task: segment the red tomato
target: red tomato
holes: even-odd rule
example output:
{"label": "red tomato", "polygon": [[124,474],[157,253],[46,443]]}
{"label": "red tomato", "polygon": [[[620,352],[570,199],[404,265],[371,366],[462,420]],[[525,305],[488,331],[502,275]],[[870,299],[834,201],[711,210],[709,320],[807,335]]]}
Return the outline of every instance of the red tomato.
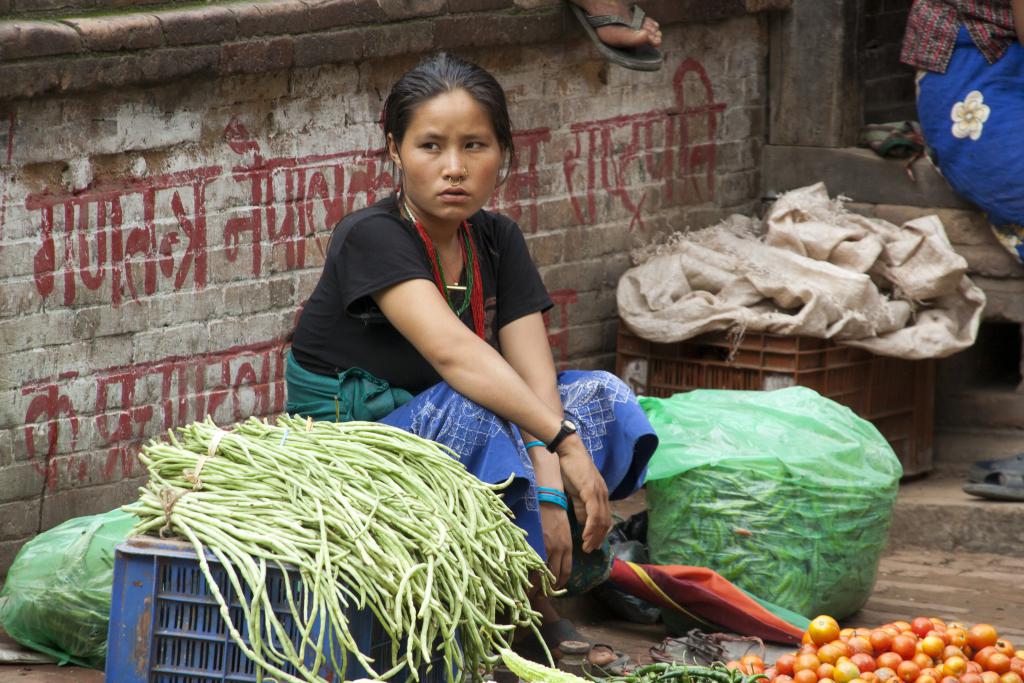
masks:
{"label": "red tomato", "polygon": [[910,660],[916,653],[916,642],[912,637],[901,634],[892,639],[891,651],[899,655],[904,660]]}
{"label": "red tomato", "polygon": [[1019,675],[1024,676],[1024,658],[1017,656],[1013,656],[1011,659],[1011,670]]}
{"label": "red tomato", "polygon": [[861,636],[852,636],[848,642],[851,649],[854,654],[859,653],[865,653],[870,655],[874,655],[874,650],[868,638]]}
{"label": "red tomato", "polygon": [[865,672],[874,672],[878,667],[876,660],[870,654],[859,652],[853,654],[850,658],[862,674]]}
{"label": "red tomato", "polygon": [[915,663],[922,669],[930,668],[935,664],[934,660],[926,654],[922,652],[915,654],[911,660]]}
{"label": "red tomato", "polygon": [[879,655],[876,659],[879,668],[888,668],[895,671],[899,664],[903,659],[900,655],[894,652],[886,652]]}
{"label": "red tomato", "polygon": [[999,674],[1003,674],[1010,671],[1011,665],[1010,657],[1000,652],[993,652],[988,658],[985,667],[988,670]]}
{"label": "red tomato", "polygon": [[890,649],[892,641],[892,635],[884,629],[875,629],[868,638],[876,654],[885,652]]}
{"label": "red tomato", "polygon": [[934,624],[928,617],[916,617],[911,623],[910,631],[911,630],[920,637],[925,637],[930,631],[934,630]]}
{"label": "red tomato", "polygon": [[996,653],[995,647],[990,645],[982,648],[976,652],[972,660],[978,663],[983,667],[987,669],[987,665],[988,659],[991,655]]}

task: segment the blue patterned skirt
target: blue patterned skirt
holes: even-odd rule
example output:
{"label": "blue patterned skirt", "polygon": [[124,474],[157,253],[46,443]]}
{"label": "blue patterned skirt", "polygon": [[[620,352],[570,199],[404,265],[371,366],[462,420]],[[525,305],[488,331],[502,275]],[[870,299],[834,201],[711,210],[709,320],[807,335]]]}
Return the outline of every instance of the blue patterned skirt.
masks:
{"label": "blue patterned skirt", "polygon": [[918,114],[926,140],[935,153],[938,166],[953,188],[962,196],[986,212],[997,236],[1004,245],[1024,261],[1024,120],[1024,47],[1014,41],[1003,57],[990,65],[975,45],[966,29],[962,27],[946,74],[927,72],[919,79]]}
{"label": "blue patterned skirt", "polygon": [[[542,558],[546,559],[533,468],[518,430],[514,425],[459,394],[446,383],[438,383],[379,421],[446,445],[459,454],[460,460],[478,479],[490,483],[504,482],[512,474],[516,478],[503,494],[504,501],[515,515],[516,524],[526,531],[528,541]],[[558,387],[566,417],[577,425],[578,432],[606,483],[612,500],[626,498],[642,485],[648,462],[658,443],[654,431],[629,388],[614,375],[601,371],[565,371],[558,374]]]}

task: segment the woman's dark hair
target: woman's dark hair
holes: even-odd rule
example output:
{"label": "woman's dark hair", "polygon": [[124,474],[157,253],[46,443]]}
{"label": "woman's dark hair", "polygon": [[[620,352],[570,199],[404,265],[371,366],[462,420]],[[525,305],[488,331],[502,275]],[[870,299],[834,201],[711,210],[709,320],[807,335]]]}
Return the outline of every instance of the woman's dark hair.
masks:
{"label": "woman's dark hair", "polygon": [[499,144],[506,156],[505,170],[500,181],[504,181],[516,158],[515,148],[505,94],[498,82],[491,74],[479,66],[447,53],[441,52],[425,60],[402,76],[394,85],[384,104],[382,119],[386,147],[389,134],[400,145],[416,110],[420,105],[433,97],[460,89],[464,90],[480,104],[488,114]]}

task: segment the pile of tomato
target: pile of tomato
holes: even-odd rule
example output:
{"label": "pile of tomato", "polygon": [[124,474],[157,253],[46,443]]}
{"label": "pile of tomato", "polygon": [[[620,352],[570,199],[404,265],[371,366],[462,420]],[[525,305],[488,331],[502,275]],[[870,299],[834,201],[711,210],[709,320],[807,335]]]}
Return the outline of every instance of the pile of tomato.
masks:
{"label": "pile of tomato", "polygon": [[895,621],[873,629],[843,628],[831,616],[819,616],[812,621],[797,652],[780,656],[773,665],[767,666],[758,656],[750,655],[727,664],[730,669],[739,669],[748,674],[764,674],[768,683],[1024,683],[1024,649],[1018,651],[989,624],[978,624],[968,627],[961,623],[944,621],[938,618],[918,617],[909,622]]}

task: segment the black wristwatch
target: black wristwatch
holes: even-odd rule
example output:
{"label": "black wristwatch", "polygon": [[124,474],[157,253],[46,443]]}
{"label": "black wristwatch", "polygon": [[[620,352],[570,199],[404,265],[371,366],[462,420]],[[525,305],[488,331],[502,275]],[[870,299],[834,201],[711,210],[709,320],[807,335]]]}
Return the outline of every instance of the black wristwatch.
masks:
{"label": "black wristwatch", "polygon": [[545,445],[546,449],[550,452],[555,453],[557,448],[565,438],[577,433],[577,427],[573,422],[567,419],[563,419],[561,422],[559,431],[550,442]]}

